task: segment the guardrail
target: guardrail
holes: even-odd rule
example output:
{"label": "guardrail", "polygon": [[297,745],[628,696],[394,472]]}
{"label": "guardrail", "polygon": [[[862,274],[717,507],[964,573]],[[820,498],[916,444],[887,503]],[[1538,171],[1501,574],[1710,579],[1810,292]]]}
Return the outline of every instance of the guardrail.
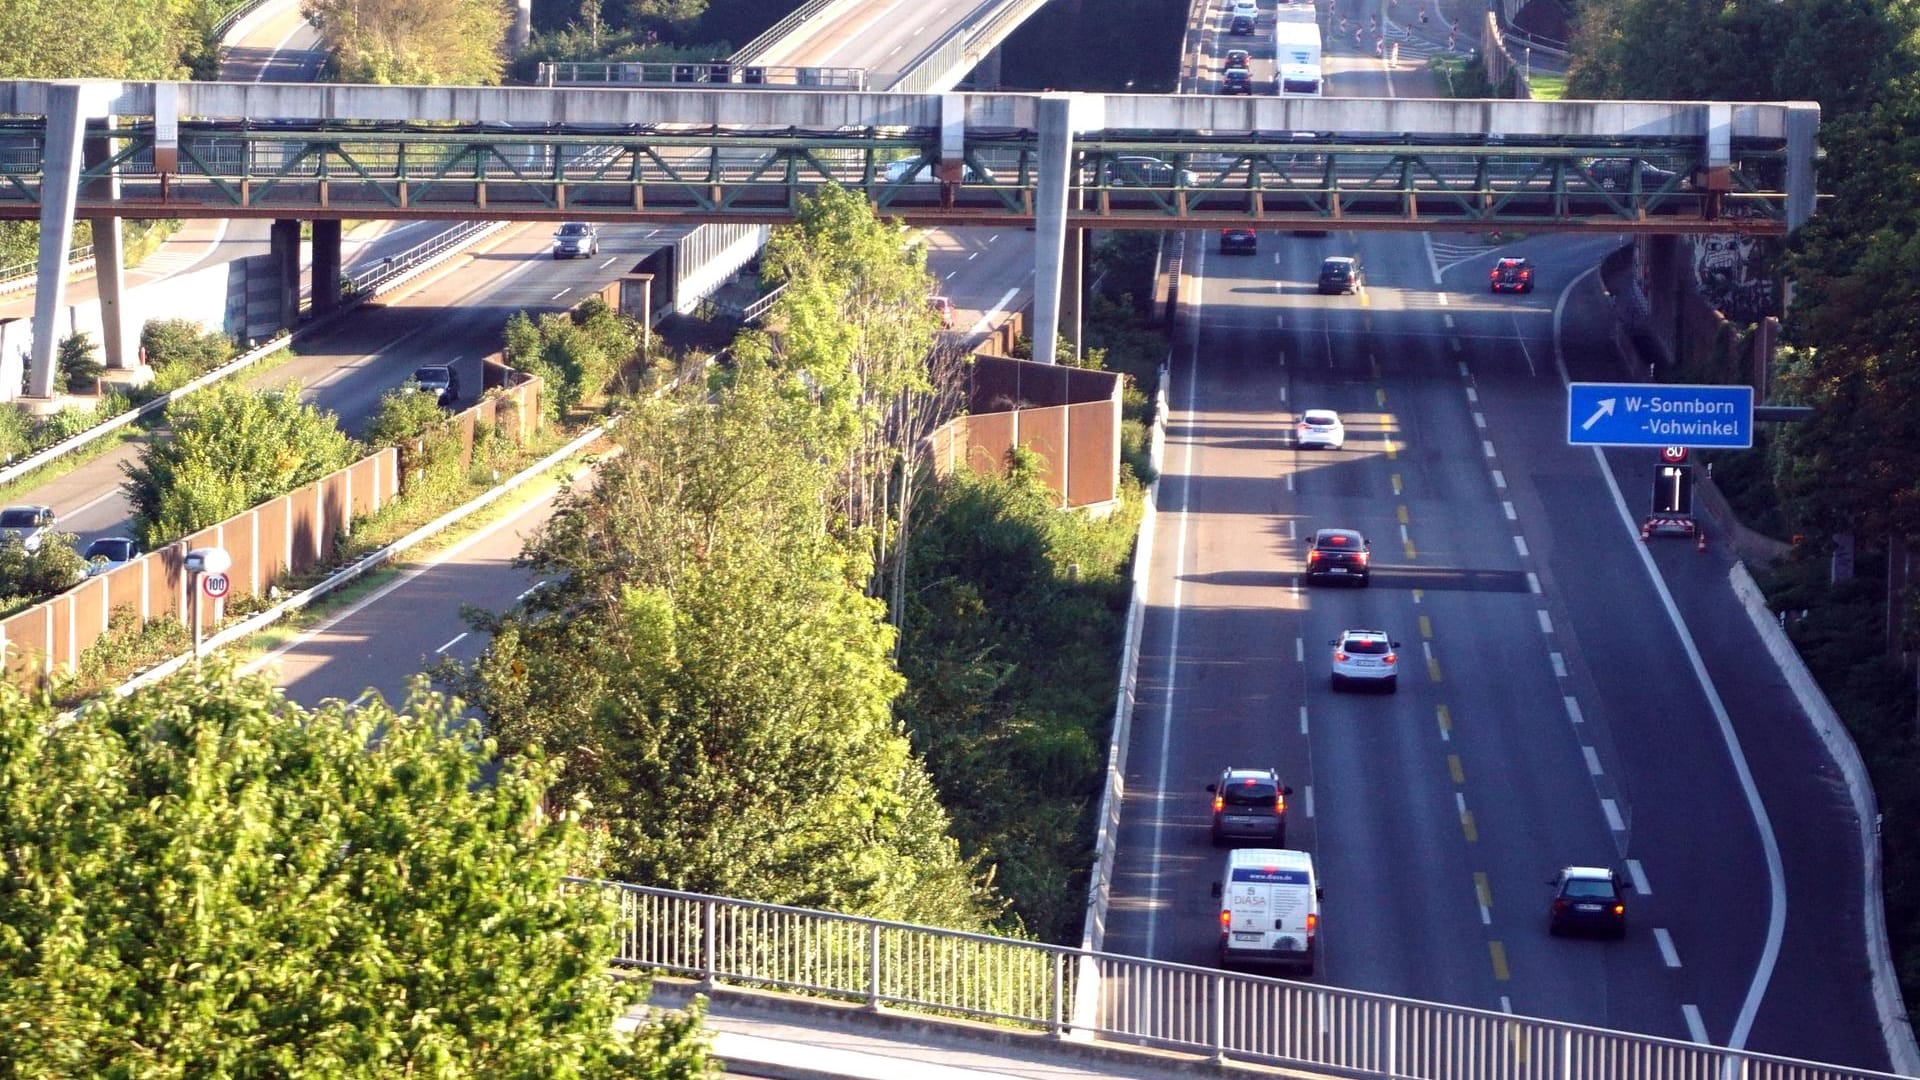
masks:
{"label": "guardrail", "polygon": [[791,32],[801,24],[839,1],[837,0],[807,0],[803,4],[778,21],[767,30],[736,51],[730,58],[734,63],[748,63]]}
{"label": "guardrail", "polygon": [[[37,260],[0,267],[0,294],[6,293],[33,286],[37,281]],[[81,270],[93,262],[93,245],[85,244],[73,248],[68,265],[69,271]]]}
{"label": "guardrail", "polygon": [[[603,881],[568,879],[571,887],[598,890],[618,907],[615,965],[698,978],[708,983],[776,990],[1001,1024],[1056,1035],[1093,1035],[1120,1044],[1203,1053],[1220,1063],[1323,1068],[1349,1076],[1398,1080],[1894,1080],[1893,1075],[1548,1020],[964,932]],[[1090,1017],[1069,1015],[1076,997],[1096,1003]]]}
{"label": "guardrail", "polygon": [[738,87],[764,86],[782,89],[811,88],[861,91],[867,87],[867,72],[864,68],[833,66],[775,65],[741,64],[727,59],[694,62],[612,61],[596,62],[586,61],[540,62],[536,75],[537,84],[548,87],[572,85],[724,85]]}
{"label": "guardrail", "polygon": [[210,39],[222,43],[227,33],[242,20],[273,0],[247,0],[214,23],[209,32]]}

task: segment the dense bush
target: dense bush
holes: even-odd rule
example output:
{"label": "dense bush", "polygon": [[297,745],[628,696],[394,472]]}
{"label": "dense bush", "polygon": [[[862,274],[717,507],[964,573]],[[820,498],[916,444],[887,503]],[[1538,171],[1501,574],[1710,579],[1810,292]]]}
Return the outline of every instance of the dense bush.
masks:
{"label": "dense bush", "polygon": [[172,390],[226,363],[235,355],[235,345],[224,333],[204,329],[197,321],[186,319],[148,320],[141,335],[141,349],[147,363],[155,372],[154,386],[161,392]]}
{"label": "dense bush", "polygon": [[92,394],[104,369],[90,335],[85,332],[76,332],[60,341],[56,355],[56,364],[62,386],[68,394]]}
{"label": "dense bush", "polygon": [[505,329],[507,364],[543,378],[545,385],[541,401],[549,416],[562,416],[597,398],[638,350],[640,335],[637,322],[612,310],[603,300],[593,296],[567,314],[546,314],[534,319],[521,312],[510,318]]}
{"label": "dense bush", "polygon": [[12,608],[65,590],[85,576],[88,567],[75,548],[76,538],[70,533],[47,534],[35,550],[29,552],[18,539],[10,537],[0,540],[0,607]]}
{"label": "dense bush", "polygon": [[942,483],[930,498],[909,551],[908,596],[900,664],[909,684],[900,711],[950,813],[966,851],[994,862],[996,882],[1029,932],[1056,944],[1077,941],[1081,929],[1094,808],[1099,799],[1128,589],[1127,567],[1140,510],[1138,490],[1129,484],[1119,510],[1106,518],[1060,511],[1056,496],[1037,479],[1034,460],[1022,452],[1008,477],[962,475]]}
{"label": "dense bush", "polygon": [[147,546],[158,546],[242,512],[352,463],[357,445],[340,431],[333,415],[301,402],[294,391],[252,391],[221,383],[175,402],[167,409],[172,436],[153,440],[143,448],[138,462],[122,465],[128,478],[125,486]]}

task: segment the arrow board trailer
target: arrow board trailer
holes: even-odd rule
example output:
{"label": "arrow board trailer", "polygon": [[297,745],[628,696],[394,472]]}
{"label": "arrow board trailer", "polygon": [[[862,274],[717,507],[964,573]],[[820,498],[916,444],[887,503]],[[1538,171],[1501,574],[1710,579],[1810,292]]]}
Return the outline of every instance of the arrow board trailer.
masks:
{"label": "arrow board trailer", "polygon": [[1287,966],[1311,975],[1315,967],[1320,891],[1310,854],[1294,850],[1249,848],[1232,851],[1227,857],[1222,883],[1215,888],[1221,899],[1219,957],[1222,966],[1253,964]]}
{"label": "arrow board trailer", "polygon": [[1739,385],[1570,383],[1568,395],[1568,441],[1571,445],[1719,448],[1749,449],[1753,440],[1753,387]]}

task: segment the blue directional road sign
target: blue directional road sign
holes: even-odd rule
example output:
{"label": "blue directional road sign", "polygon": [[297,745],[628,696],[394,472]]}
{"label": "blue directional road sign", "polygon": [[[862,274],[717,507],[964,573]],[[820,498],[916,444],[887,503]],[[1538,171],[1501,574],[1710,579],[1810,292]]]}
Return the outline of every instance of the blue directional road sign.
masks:
{"label": "blue directional road sign", "polygon": [[1568,398],[1568,442],[1575,445],[1722,448],[1749,448],[1753,442],[1753,392],[1750,386],[1571,383]]}

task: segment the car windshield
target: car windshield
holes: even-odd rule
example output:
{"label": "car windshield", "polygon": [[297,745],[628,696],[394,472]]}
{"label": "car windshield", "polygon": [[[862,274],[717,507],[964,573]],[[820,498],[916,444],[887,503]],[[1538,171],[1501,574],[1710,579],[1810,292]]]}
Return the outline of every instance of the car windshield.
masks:
{"label": "car windshield", "polygon": [[7,509],[0,512],[0,528],[30,528],[35,526],[37,521],[37,512],[30,509]]}
{"label": "car windshield", "polygon": [[1323,534],[1318,537],[1316,546],[1323,548],[1349,548],[1358,546],[1353,538],[1345,534]]}
{"label": "car windshield", "polygon": [[1351,654],[1368,655],[1382,655],[1387,653],[1390,647],[1386,641],[1378,639],[1348,638],[1343,644],[1343,651]]}
{"label": "car windshield", "polygon": [[1614,890],[1611,884],[1603,880],[1591,879],[1568,879],[1565,890],[1565,895],[1572,898],[1603,899],[1610,900],[1614,898]]}
{"label": "car windshield", "polygon": [[570,237],[585,236],[589,230],[587,226],[583,224],[571,223],[569,224],[564,224],[559,231],[560,236]]}
{"label": "car windshield", "polygon": [[1310,413],[1304,415],[1305,422],[1313,426],[1330,426],[1338,420],[1332,413]]}
{"label": "car windshield", "polygon": [[414,380],[421,385],[442,385],[448,382],[448,370],[442,367],[426,367],[417,369],[413,375]]}
{"label": "car windshield", "polygon": [[1275,788],[1271,783],[1256,780],[1250,783],[1243,781],[1229,783],[1220,792],[1223,801],[1226,805],[1238,807],[1257,807],[1270,808],[1274,803],[1277,793]]}
{"label": "car windshield", "polygon": [[1332,276],[1346,276],[1349,270],[1348,264],[1336,262],[1330,262],[1323,265],[1322,270],[1322,274]]}
{"label": "car windshield", "polygon": [[120,539],[104,539],[94,541],[88,548],[84,557],[90,559],[98,557],[117,562],[130,560],[131,556],[131,541]]}

